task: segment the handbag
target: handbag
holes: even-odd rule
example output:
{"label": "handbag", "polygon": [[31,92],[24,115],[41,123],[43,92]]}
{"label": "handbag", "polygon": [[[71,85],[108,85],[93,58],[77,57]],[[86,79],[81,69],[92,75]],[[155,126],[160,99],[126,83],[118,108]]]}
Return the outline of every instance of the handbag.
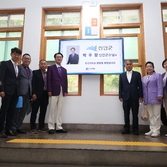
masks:
{"label": "handbag", "polygon": [[143,121],[147,121],[149,118],[148,109],[147,111],[146,105],[143,104],[143,108],[141,114],[141,118]]}
{"label": "handbag", "polygon": [[162,104],[161,107],[161,120],[163,124],[163,125],[167,125],[167,119],[165,109]]}

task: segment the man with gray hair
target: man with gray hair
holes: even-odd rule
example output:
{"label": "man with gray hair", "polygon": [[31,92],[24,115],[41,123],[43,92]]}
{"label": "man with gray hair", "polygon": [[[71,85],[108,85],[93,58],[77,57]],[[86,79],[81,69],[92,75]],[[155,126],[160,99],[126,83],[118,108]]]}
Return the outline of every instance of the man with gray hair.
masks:
{"label": "man with gray hair", "polygon": [[132,128],[134,136],[135,135],[139,135],[138,121],[138,117],[139,101],[142,101],[143,99],[143,92],[142,87],[141,76],[139,72],[135,71],[132,70],[133,66],[133,64],[131,60],[126,60],[125,63],[126,72],[120,74],[119,79],[119,100],[123,103],[124,117],[125,124],[123,129],[122,134],[129,134],[130,132],[130,118],[129,120],[130,112],[130,108],[132,111],[133,123]]}

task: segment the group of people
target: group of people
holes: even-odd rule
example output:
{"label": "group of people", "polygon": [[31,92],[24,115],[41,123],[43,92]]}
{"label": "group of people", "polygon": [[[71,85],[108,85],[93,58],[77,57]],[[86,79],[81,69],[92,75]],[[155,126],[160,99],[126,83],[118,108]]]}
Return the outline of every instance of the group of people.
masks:
{"label": "group of people", "polygon": [[[132,111],[132,119],[133,117],[132,125],[132,130],[134,135],[139,135],[138,115],[139,109],[139,103],[144,103],[148,112],[150,125],[149,126],[150,130],[144,134],[147,136],[155,137],[160,136],[161,120],[161,105],[165,105],[164,106],[167,112],[167,59],[165,59],[162,63],[162,67],[164,68],[166,72],[161,75],[161,74],[155,72],[154,67],[154,63],[150,61],[146,62],[145,67],[146,71],[146,75],[145,76],[141,78],[141,76],[139,72],[135,71],[132,70],[133,66],[133,64],[131,60],[126,60],[125,63],[126,72],[120,74],[119,81],[119,98],[122,103],[124,112],[124,120],[125,122],[122,134],[129,134],[130,132],[130,108]],[[165,136],[167,137],[167,133]]]}
{"label": "group of people", "polygon": [[[32,100],[32,109],[30,119],[30,125],[31,133],[36,134],[40,131],[45,132],[45,118],[47,107],[49,111],[48,120],[48,134],[61,133],[68,133],[64,128],[63,130],[61,115],[64,97],[67,95],[68,91],[67,70],[60,65],[64,56],[60,53],[54,54],[55,64],[48,67],[46,60],[43,59],[39,61],[39,69],[32,71],[29,67],[31,60],[31,56],[27,53],[23,54],[21,59],[22,52],[21,50],[15,47],[11,49],[11,60],[1,62],[0,67],[0,97],[2,98],[2,102],[0,112],[0,138],[5,138],[8,136],[14,136],[26,133],[22,128],[23,120],[28,112],[30,100]],[[130,108],[132,111],[132,115],[133,119],[132,128],[134,135],[139,135],[138,115],[139,109],[139,103],[143,103],[145,104],[149,114],[150,127],[150,131],[144,134],[148,136],[156,137],[160,135],[161,122],[160,115],[160,109],[163,102],[167,112],[167,59],[162,62],[162,66],[166,71],[162,75],[154,71],[154,63],[150,61],[146,62],[145,66],[146,70],[146,74],[142,79],[139,72],[133,70],[133,64],[131,60],[126,60],[125,63],[126,72],[120,74],[119,81],[119,98],[123,105],[125,125],[122,134],[130,134]],[[21,109],[16,107],[19,95],[23,100]],[[39,107],[40,110],[38,122],[38,128],[36,125],[36,120]],[[18,65],[20,58],[22,62],[21,65]],[[55,125],[55,117],[56,119],[56,128]]]}
{"label": "group of people", "polygon": [[[31,62],[31,58],[30,54],[26,53],[21,57],[22,53],[20,49],[15,47],[11,49],[11,60],[6,61],[2,61],[0,65],[0,96],[2,100],[0,112],[0,138],[6,138],[9,136],[15,136],[26,133],[22,128],[23,121],[27,113],[29,113],[28,109],[29,109],[30,100],[32,100],[32,109],[30,119],[30,125],[31,133],[36,134],[40,131],[47,132],[47,128],[45,128],[45,118],[47,107],[49,111],[48,121],[48,134],[61,133],[68,133],[62,126],[61,111],[62,113],[63,100],[64,96],[68,93],[67,86],[68,86],[67,77],[67,70],[60,65],[64,56],[60,53],[56,53],[54,56],[55,62],[56,63],[48,67],[46,60],[43,59],[39,61],[39,69],[32,71],[29,66]],[[21,108],[16,108],[19,96],[23,99]],[[40,107],[38,123],[38,127],[36,127],[36,122],[37,114]],[[21,65],[18,64],[21,58]],[[56,119],[56,128],[55,125],[55,117]]]}

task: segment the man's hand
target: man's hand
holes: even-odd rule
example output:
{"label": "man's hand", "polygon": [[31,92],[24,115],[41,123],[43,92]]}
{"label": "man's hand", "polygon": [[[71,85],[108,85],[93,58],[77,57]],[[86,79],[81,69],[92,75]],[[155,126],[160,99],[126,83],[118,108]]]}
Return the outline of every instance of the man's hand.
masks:
{"label": "man's hand", "polygon": [[158,96],[158,101],[161,101],[162,100],[162,96]]}
{"label": "man's hand", "polygon": [[67,93],[64,93],[64,96],[67,96]]}
{"label": "man's hand", "polygon": [[5,96],[5,92],[0,92],[0,97],[4,98]]}
{"label": "man's hand", "polygon": [[36,94],[33,94],[32,96],[32,100],[35,101],[37,98]]}
{"label": "man's hand", "polygon": [[52,96],[52,92],[48,92],[48,96],[51,97]]}
{"label": "man's hand", "polygon": [[122,102],[123,102],[123,99],[122,98],[118,99]]}
{"label": "man's hand", "polygon": [[143,98],[139,98],[139,102],[142,103],[143,102]]}

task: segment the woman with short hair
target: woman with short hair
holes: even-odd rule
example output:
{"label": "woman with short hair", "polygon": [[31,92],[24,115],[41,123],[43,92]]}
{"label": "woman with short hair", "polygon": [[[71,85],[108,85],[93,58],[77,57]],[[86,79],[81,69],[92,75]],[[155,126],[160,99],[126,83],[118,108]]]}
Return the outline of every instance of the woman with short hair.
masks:
{"label": "woman with short hair", "polygon": [[150,61],[146,62],[145,66],[147,74],[142,78],[143,91],[144,101],[145,104],[149,114],[150,127],[150,131],[144,134],[147,136],[156,137],[160,135],[161,122],[160,115],[160,111],[162,102],[163,92],[163,82],[161,74],[156,73],[154,70],[154,63]]}

